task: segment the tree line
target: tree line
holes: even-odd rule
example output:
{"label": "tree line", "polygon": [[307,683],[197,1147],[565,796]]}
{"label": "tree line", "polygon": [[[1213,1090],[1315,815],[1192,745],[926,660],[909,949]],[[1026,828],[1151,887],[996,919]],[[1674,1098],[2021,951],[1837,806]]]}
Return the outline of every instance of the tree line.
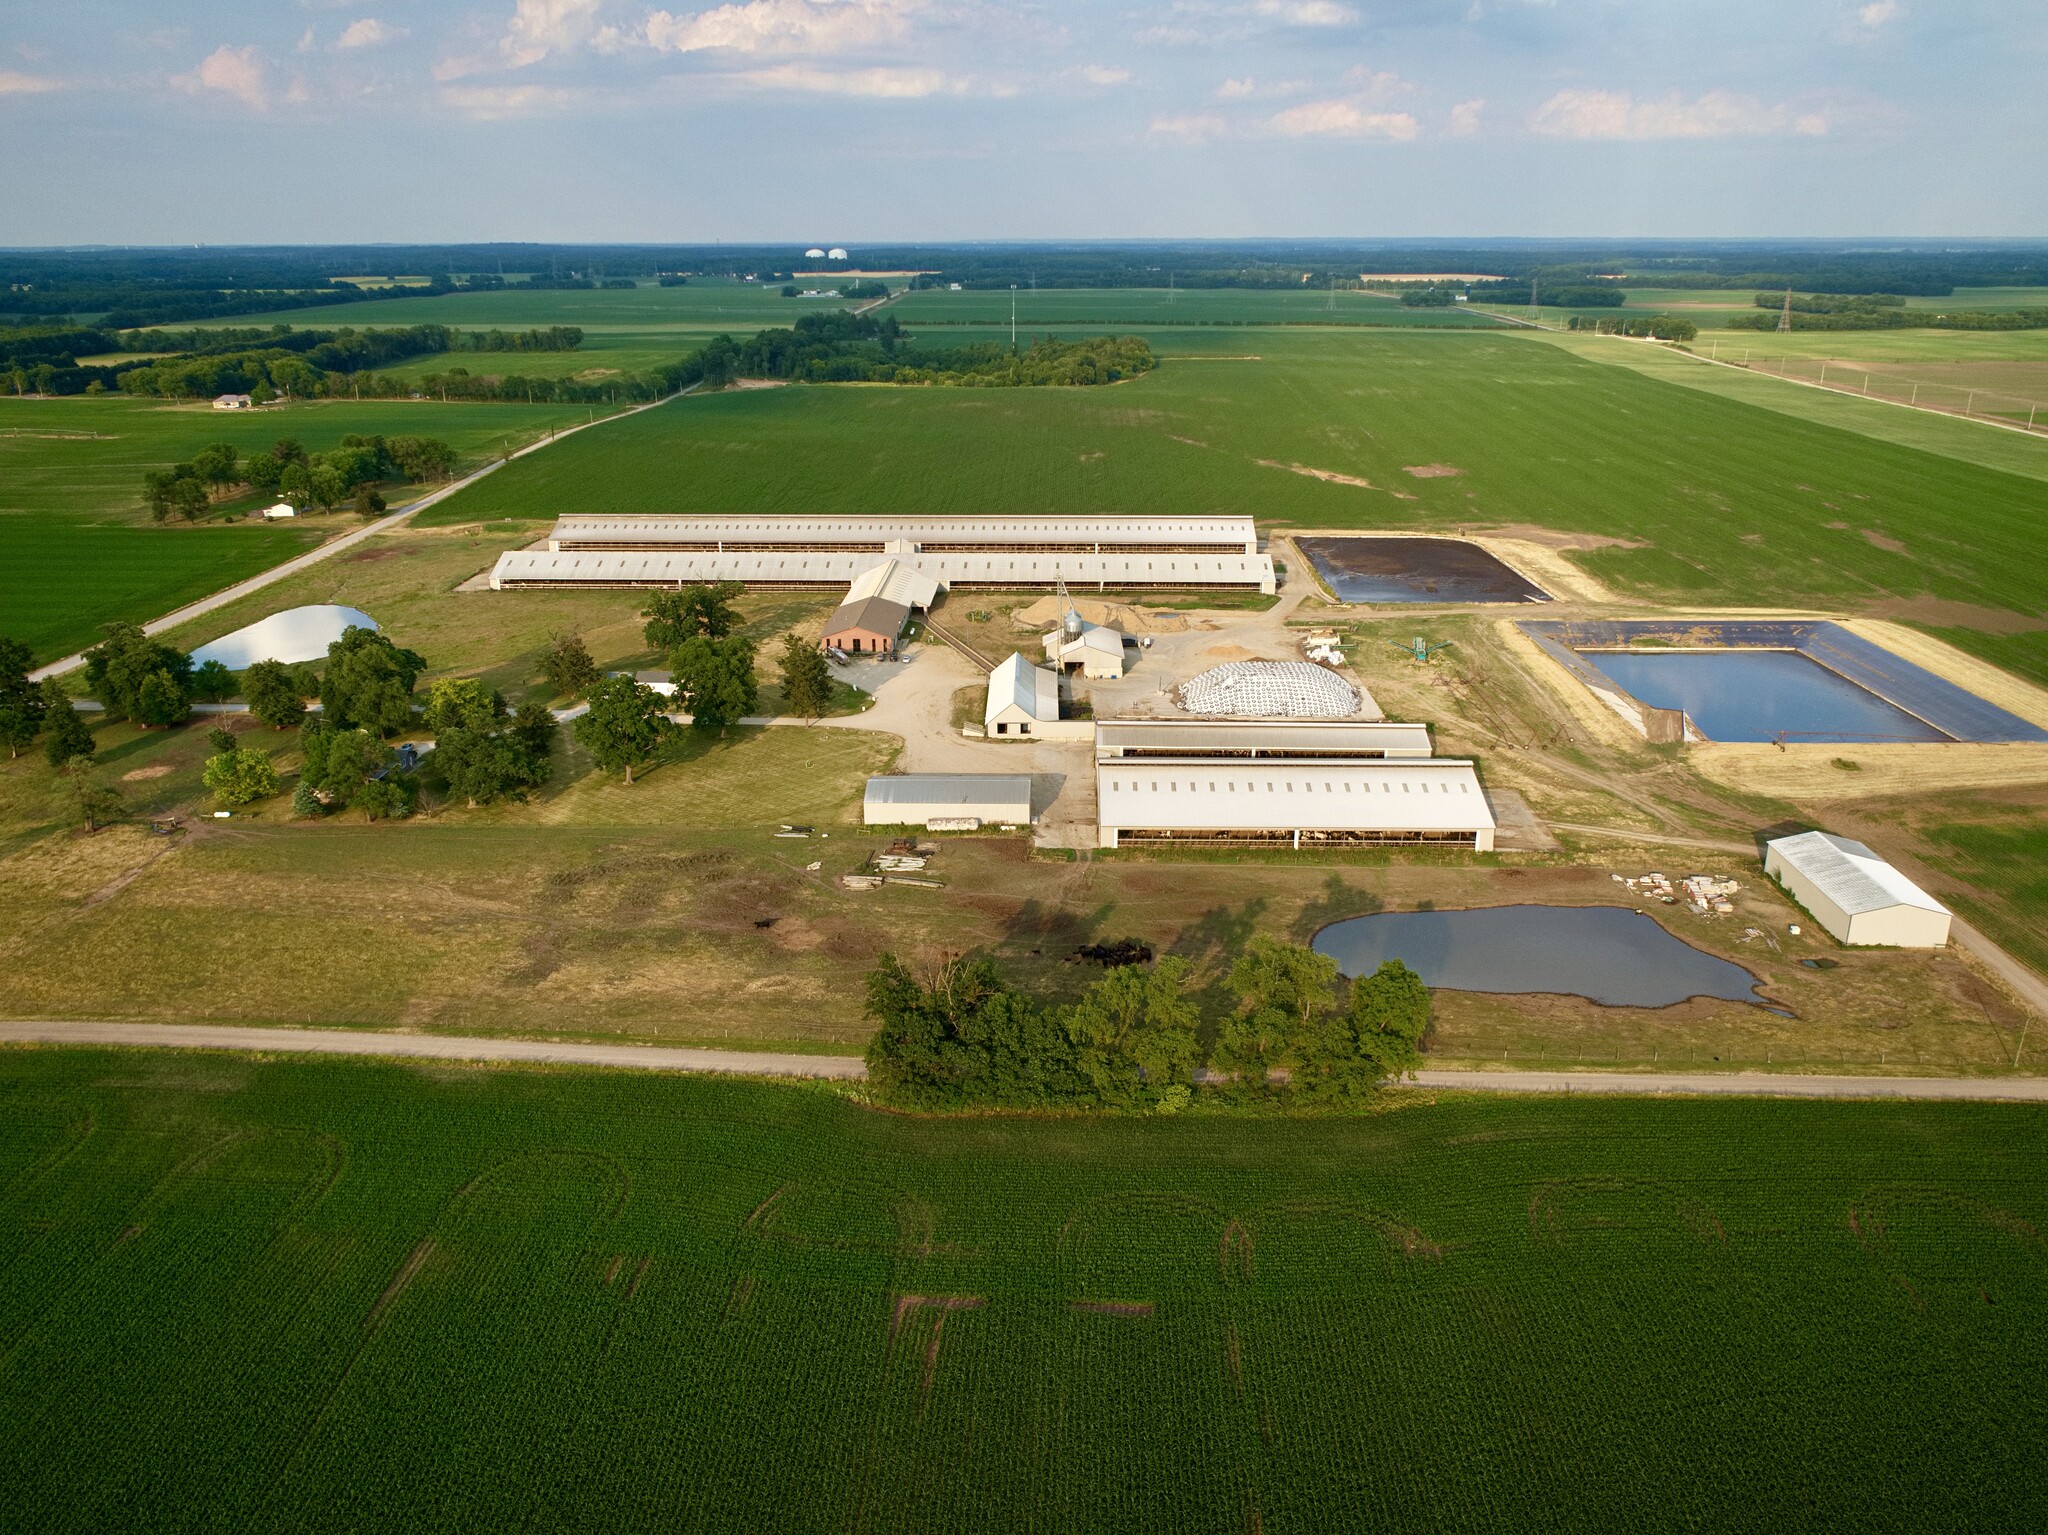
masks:
{"label": "tree line", "polygon": [[1660,314],[1651,316],[1599,317],[1573,315],[1567,322],[1567,330],[1650,338],[1659,340],[1683,342],[1695,339],[1698,332],[1697,324],[1687,319]]}
{"label": "tree line", "polygon": [[[1972,331],[2016,331],[2048,328],[2048,307],[2007,310],[1951,310],[1907,309],[1902,295],[1793,294],[1791,301],[1791,326],[1794,331],[1849,331],[1914,328]],[[1727,328],[1774,332],[1785,303],[1784,294],[1756,293],[1757,312],[1730,317]]]}
{"label": "tree line", "polygon": [[742,343],[725,334],[713,338],[692,361],[700,380],[715,387],[745,376],[810,382],[878,382],[996,387],[1104,384],[1139,375],[1157,366],[1150,344],[1138,337],[1099,337],[1070,343],[1042,337],[1021,351],[988,341],[950,348],[919,347],[891,314],[880,318],[837,310],[801,316],[791,328],[764,329]]}
{"label": "tree line", "polygon": [[423,437],[347,434],[334,449],[311,454],[296,439],[280,438],[269,451],[245,455],[232,443],[215,443],[168,469],[144,471],[143,499],[158,523],[176,516],[191,522],[205,515],[216,497],[246,488],[276,495],[299,510],[329,510],[350,502],[361,516],[376,516],[387,508],[375,485],[394,480],[421,482],[448,478],[457,462],[454,448],[443,440]]}
{"label": "tree line", "polygon": [[1259,936],[1247,943],[1223,980],[1226,1009],[1206,1017],[1184,960],[1170,956],[1151,963],[1115,964],[1072,1005],[1053,1006],[1010,985],[988,957],[952,958],[924,977],[886,953],[865,979],[865,1014],[877,1029],[865,1055],[870,1089],[884,1104],[922,1111],[989,1109],[1086,1109],[1173,1113],[1202,1096],[1227,1102],[1302,1106],[1359,1104],[1383,1081],[1415,1067],[1431,1018],[1430,994],[1419,978],[1397,959],[1343,988],[1336,961],[1309,948]]}

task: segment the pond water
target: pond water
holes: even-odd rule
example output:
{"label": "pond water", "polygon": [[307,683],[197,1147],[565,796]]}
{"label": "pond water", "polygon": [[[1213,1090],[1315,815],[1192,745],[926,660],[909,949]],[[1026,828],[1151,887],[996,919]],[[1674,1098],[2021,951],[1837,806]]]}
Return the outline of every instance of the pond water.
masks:
{"label": "pond water", "polygon": [[1297,537],[1294,541],[1340,601],[1348,603],[1439,603],[1460,602],[1513,603],[1548,600],[1548,595],[1479,545],[1456,539],[1435,538]]}
{"label": "pond water", "polygon": [[1657,651],[1581,651],[1582,657],[1645,705],[1683,710],[1710,740],[1729,742],[1767,742],[1783,731],[1798,741],[1813,743],[1892,740],[1943,741],[1950,737],[1812,659],[1795,651]]}
{"label": "pond water", "polygon": [[1390,912],[1343,920],[1321,930],[1312,941],[1314,949],[1335,959],[1346,976],[1366,975],[1387,959],[1401,959],[1432,988],[1505,994],[1554,993],[1581,996],[1605,1005],[1656,1008],[1699,996],[1758,1003],[1757,978],[1741,966],[1691,947],[1642,912],[1624,908],[1515,905],[1454,911]]}

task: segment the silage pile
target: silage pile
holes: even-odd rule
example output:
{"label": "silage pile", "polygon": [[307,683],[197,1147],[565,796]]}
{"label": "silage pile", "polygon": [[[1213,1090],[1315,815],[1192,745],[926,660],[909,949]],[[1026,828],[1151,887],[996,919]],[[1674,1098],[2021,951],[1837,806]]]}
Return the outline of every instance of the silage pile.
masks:
{"label": "silage pile", "polygon": [[1357,689],[1337,673],[1309,662],[1244,661],[1219,665],[1182,683],[1174,692],[1175,701],[1190,714],[1258,718],[1342,718],[1357,714],[1362,700]]}

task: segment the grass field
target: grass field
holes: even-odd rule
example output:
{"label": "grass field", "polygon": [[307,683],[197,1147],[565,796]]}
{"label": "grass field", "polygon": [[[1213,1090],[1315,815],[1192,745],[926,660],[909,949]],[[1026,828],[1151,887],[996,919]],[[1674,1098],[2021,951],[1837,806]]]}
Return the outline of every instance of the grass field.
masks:
{"label": "grass field", "polygon": [[[1056,325],[1256,325],[1260,324],[1351,325],[1497,328],[1495,322],[1475,317],[1460,308],[1415,309],[1378,294],[1323,290],[1173,289],[1151,288],[1017,290],[1014,307],[1020,331]],[[891,309],[906,327],[920,322],[1008,327],[1013,297],[1009,291],[921,291],[905,294]]]}
{"label": "grass field", "polygon": [[0,629],[49,658],[91,641],[105,621],[150,619],[289,558],[353,519],[336,516],[289,528],[254,526],[151,527],[141,494],[142,473],[187,458],[210,442],[231,442],[244,452],[261,452],[281,437],[297,438],[309,451],[325,451],[350,433],[439,436],[455,446],[465,467],[552,428],[588,419],[587,408],[390,401],[318,401],[242,413],[212,411],[209,406],[75,397],[56,399],[0,399],[0,597]]}
{"label": "grass field", "polygon": [[2048,1424],[2043,1110],[2007,1106],[1404,1098],[1378,1116],[1329,1120],[923,1121],[870,1114],[818,1090],[640,1077],[41,1050],[1,1057],[0,1473],[22,1528],[66,1530],[1149,1530],[2030,1529],[2048,1517],[2036,1446]]}
{"label": "grass field", "polygon": [[[1619,541],[1574,557],[1617,588],[1641,596],[1710,603],[1816,603],[1908,613],[1926,597],[2028,616],[2048,611],[2048,570],[2036,557],[2039,492],[2032,482],[1598,365],[1546,341],[1518,336],[1299,333],[1262,330],[1245,359],[1168,363],[1152,375],[1108,389],[991,391],[802,387],[691,399],[535,456],[433,510],[436,521],[553,516],[570,507],[655,512],[751,510],[966,514],[1255,512],[1265,521],[1303,526],[1388,528],[1528,525]],[[1366,487],[1313,478],[1306,469],[1368,480]],[[1458,474],[1417,478],[1411,468],[1450,465]]]}
{"label": "grass field", "polygon": [[765,326],[787,325],[799,314],[833,306],[823,301],[781,298],[778,286],[703,278],[681,287],[663,288],[648,283],[630,290],[504,290],[385,300],[355,305],[234,318],[221,325],[247,326],[283,323],[301,327],[387,328],[435,322],[465,329],[520,329],[552,325],[576,325],[587,330],[641,332],[678,330],[710,334],[723,330],[751,332]]}

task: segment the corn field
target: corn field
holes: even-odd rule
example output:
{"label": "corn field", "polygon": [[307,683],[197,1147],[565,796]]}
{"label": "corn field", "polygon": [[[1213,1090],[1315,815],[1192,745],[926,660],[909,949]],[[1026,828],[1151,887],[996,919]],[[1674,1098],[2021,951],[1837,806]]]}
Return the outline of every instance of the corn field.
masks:
{"label": "corn field", "polygon": [[818,1089],[606,1075],[46,1050],[0,1057],[0,1464],[9,1528],[42,1531],[682,1531],[1976,1530],[2047,1528],[2048,1111],[2016,1105],[1406,1098],[1363,1118],[914,1119],[870,1113]]}

